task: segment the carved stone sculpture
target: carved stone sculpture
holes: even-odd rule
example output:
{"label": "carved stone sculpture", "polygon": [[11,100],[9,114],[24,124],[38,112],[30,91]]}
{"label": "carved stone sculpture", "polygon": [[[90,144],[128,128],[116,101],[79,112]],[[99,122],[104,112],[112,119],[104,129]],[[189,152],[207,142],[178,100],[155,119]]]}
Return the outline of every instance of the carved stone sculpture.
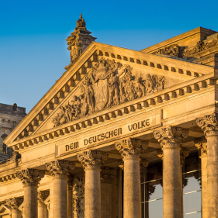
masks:
{"label": "carved stone sculpture", "polygon": [[105,183],[111,183],[116,174],[116,169],[107,167],[104,167],[101,172],[101,181]]}
{"label": "carved stone sculpture", "polygon": [[39,170],[35,169],[27,169],[25,170],[24,170],[17,172],[17,176],[20,180],[21,178],[22,183],[26,186],[30,185],[32,186],[36,186],[38,185],[40,180],[44,177],[44,171]]}
{"label": "carved stone sculpture", "polygon": [[75,164],[71,162],[63,160],[57,160],[55,161],[51,161],[51,163],[46,164],[46,167],[49,172],[50,172],[52,176],[62,177],[66,177],[70,174],[69,173],[73,171],[75,167]]}
{"label": "carved stone sculpture", "polygon": [[199,153],[200,157],[208,156],[207,155],[207,143],[206,138],[202,137],[204,138],[199,138],[194,141],[195,145],[199,151],[200,155]]}
{"label": "carved stone sculpture", "polygon": [[169,126],[167,127],[161,128],[160,130],[154,131],[154,135],[155,139],[157,139],[160,144],[162,148],[172,147],[176,147],[180,146],[183,140],[188,137],[188,131],[179,127],[175,127]]}
{"label": "carved stone sculpture", "polygon": [[73,209],[74,217],[77,218],[84,218],[84,202],[85,184],[84,177],[80,178],[74,178],[73,183],[73,205],[74,211]]}
{"label": "carved stone sculpture", "polygon": [[155,75],[146,74],[144,79],[141,77],[136,77],[132,75],[132,69],[129,65],[124,65],[114,60],[107,60],[101,57],[94,65],[81,83],[79,91],[81,93],[78,95],[74,95],[72,99],[65,105],[61,105],[57,114],[53,119],[54,126],[58,126],[68,122],[72,121],[81,117],[104,109],[110,107],[139,98],[144,96],[164,89],[165,83],[165,76],[159,77]]}
{"label": "carved stone sculpture", "polygon": [[202,129],[205,135],[205,137],[206,137],[212,134],[213,135],[218,135],[218,114],[216,113],[211,114],[213,115],[206,115],[202,118],[198,118],[196,121],[197,125]]}
{"label": "carved stone sculpture", "polygon": [[23,202],[23,198],[9,198],[11,199],[7,199],[5,200],[5,204],[10,210],[14,209],[18,209],[22,202]]}
{"label": "carved stone sculpture", "polygon": [[140,155],[148,148],[148,143],[144,141],[138,140],[140,139],[129,138],[127,139],[121,140],[121,141],[115,144],[116,149],[120,152],[123,158],[128,158],[129,156],[132,157]]}
{"label": "carved stone sculpture", "polygon": [[184,164],[185,158],[188,157],[188,156],[190,152],[189,150],[185,148],[181,148],[180,153],[180,165],[183,166]]}
{"label": "carved stone sculpture", "polygon": [[77,20],[77,27],[76,27],[74,32],[66,39],[68,46],[68,50],[70,50],[71,56],[71,62],[74,62],[82,53],[89,44],[97,38],[90,36],[91,32],[90,32],[86,29],[86,25],[85,21],[82,16],[82,14],[80,14],[80,19]]}
{"label": "carved stone sculpture", "polygon": [[204,50],[206,50],[217,45],[218,45],[218,39],[214,39],[212,40],[198,41],[194,47],[189,48],[185,49],[183,53],[183,57],[190,57],[195,54]]}
{"label": "carved stone sculpture", "polygon": [[172,45],[166,47],[162,49],[159,49],[157,53],[160,54],[170,55],[172,56],[179,57],[180,51],[180,47],[176,44]]}
{"label": "carved stone sculpture", "polygon": [[107,154],[98,150],[89,150],[78,154],[77,157],[78,160],[82,163],[84,168],[86,169],[90,169],[99,168],[102,166],[103,162],[107,160],[108,156]]}

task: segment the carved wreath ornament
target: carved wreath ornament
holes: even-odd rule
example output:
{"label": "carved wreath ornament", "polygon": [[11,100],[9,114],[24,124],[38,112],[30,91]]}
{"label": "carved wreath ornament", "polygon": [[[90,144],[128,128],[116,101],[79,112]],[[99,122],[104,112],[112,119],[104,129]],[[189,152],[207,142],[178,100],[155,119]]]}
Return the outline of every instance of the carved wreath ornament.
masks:
{"label": "carved wreath ornament", "polygon": [[68,102],[65,106],[59,106],[60,111],[53,120],[54,126],[57,126],[71,121],[77,119],[81,117],[104,109],[110,107],[139,98],[144,96],[164,89],[165,81],[165,76],[159,77],[156,75],[145,74],[145,78],[133,76],[132,73],[132,68],[128,65],[123,65],[120,63],[112,60],[101,58],[90,70],[87,75],[81,83],[79,90],[81,95],[75,95],[72,100]]}

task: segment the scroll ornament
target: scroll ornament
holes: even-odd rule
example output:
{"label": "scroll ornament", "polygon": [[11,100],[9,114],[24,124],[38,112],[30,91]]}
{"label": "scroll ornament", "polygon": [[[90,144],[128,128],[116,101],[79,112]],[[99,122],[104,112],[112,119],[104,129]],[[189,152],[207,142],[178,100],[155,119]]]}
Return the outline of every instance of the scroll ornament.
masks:
{"label": "scroll ornament", "polygon": [[87,75],[81,83],[79,90],[80,94],[75,96],[65,105],[60,106],[58,114],[53,118],[54,126],[58,126],[63,124],[74,120],[86,115],[91,114],[98,111],[133,100],[164,89],[165,83],[166,80],[164,76],[160,77],[155,75],[146,74],[144,79],[141,77],[137,77],[132,75],[132,68],[128,65],[123,65],[120,63],[113,60],[108,60],[101,58],[91,69]]}
{"label": "scroll ornament", "polygon": [[17,176],[22,182],[25,186],[30,185],[36,186],[38,185],[40,180],[44,177],[44,171],[35,169],[27,169],[25,170],[24,170],[17,172]]}
{"label": "scroll ornament", "polygon": [[69,175],[69,173],[73,171],[75,167],[75,164],[71,162],[63,160],[58,160],[54,161],[50,162],[52,163],[47,163],[46,166],[47,170],[51,173],[52,176],[61,176],[61,175],[65,176]]}
{"label": "scroll ornament", "polygon": [[103,162],[107,160],[108,156],[107,154],[98,150],[89,150],[78,154],[77,157],[77,158],[82,164],[85,169],[98,169],[102,166]]}
{"label": "scroll ornament", "polygon": [[205,137],[207,137],[211,135],[218,135],[218,114],[216,113],[214,113],[210,115],[206,115],[202,118],[200,118],[196,119],[196,122],[198,126],[202,129],[205,135]]}
{"label": "scroll ornament", "polygon": [[139,139],[129,138],[127,139],[121,140],[121,141],[116,143],[115,145],[116,149],[120,152],[123,158],[134,157],[140,156],[141,154],[145,152],[145,151],[148,147],[148,143]]}

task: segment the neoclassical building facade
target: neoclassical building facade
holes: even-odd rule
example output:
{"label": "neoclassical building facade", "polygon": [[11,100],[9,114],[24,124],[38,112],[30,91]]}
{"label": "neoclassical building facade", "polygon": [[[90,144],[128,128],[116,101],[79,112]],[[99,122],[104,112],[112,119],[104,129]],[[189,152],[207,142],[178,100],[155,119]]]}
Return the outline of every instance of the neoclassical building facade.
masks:
{"label": "neoclassical building facade", "polygon": [[217,68],[218,32],[200,27],[139,51],[131,50],[96,42],[87,29],[85,21],[81,16],[73,33],[67,39],[71,60],[64,73],[51,88],[4,141],[7,146],[13,149],[13,157],[6,162],[0,164],[0,214],[2,218],[10,217],[15,218],[122,218],[218,218],[218,127],[217,86],[218,72]]}

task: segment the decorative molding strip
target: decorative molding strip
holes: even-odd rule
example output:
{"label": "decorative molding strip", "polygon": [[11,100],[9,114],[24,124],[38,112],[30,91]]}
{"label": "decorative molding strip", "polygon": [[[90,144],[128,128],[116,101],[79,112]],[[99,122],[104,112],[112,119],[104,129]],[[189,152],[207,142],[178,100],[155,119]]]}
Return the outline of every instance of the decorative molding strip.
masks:
{"label": "decorative molding strip", "polygon": [[111,119],[115,119],[119,117],[142,109],[156,106],[160,106],[164,102],[178,99],[179,97],[183,97],[192,93],[196,93],[196,92],[204,90],[217,86],[217,78],[214,78],[214,76],[209,75],[203,77],[201,81],[199,77],[195,80],[189,81],[182,85],[165,89],[159,92],[153,94],[149,96],[145,96],[123,104],[122,104],[106,110],[110,112],[104,113],[104,110],[99,112],[96,114],[92,114],[79,120],[75,120],[70,123],[66,123],[51,130],[51,132],[40,133],[40,135],[36,135],[34,138],[30,136],[24,139],[14,143],[12,147],[15,150],[23,149],[27,147],[30,147],[41,142],[50,140],[73,132],[78,131],[89,126],[104,122]]}

